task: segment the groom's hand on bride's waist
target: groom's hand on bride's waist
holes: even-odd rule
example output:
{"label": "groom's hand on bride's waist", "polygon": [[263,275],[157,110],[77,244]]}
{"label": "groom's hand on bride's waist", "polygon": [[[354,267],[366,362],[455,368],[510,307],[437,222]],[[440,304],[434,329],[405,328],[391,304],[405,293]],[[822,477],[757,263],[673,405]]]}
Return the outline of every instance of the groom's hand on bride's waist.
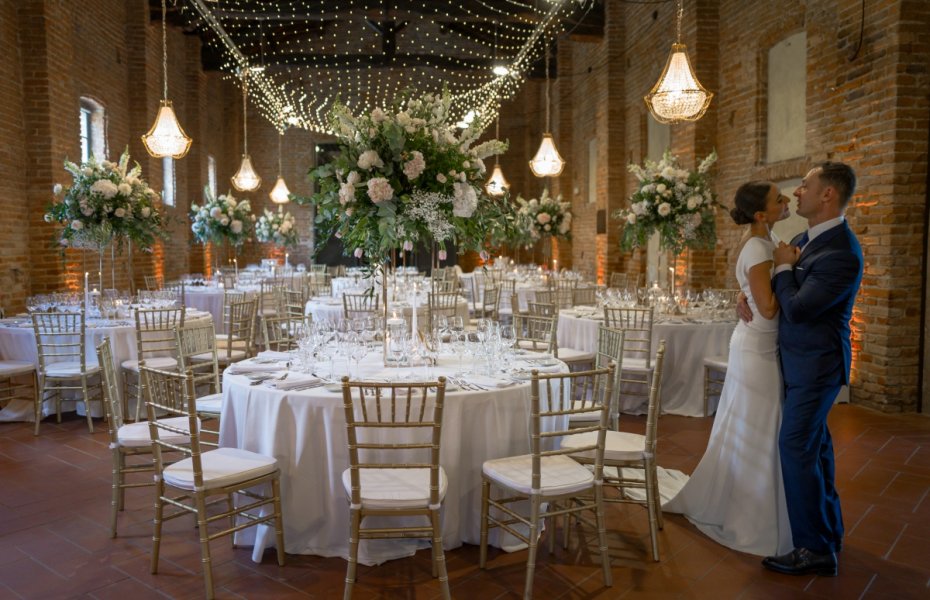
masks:
{"label": "groom's hand on bride's waist", "polygon": [[747,296],[742,292],[740,292],[737,297],[736,310],[738,317],[745,322],[750,322],[754,316],[748,303]]}

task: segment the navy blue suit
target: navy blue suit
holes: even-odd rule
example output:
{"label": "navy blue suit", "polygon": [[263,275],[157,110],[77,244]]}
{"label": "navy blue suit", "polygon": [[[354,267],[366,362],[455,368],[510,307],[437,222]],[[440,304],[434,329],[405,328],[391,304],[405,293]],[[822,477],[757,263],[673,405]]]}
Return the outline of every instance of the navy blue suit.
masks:
{"label": "navy blue suit", "polygon": [[844,221],[817,236],[805,246],[794,268],[777,274],[772,283],[780,307],[779,352],[785,388],[783,416],[779,437],[779,447],[788,510],[794,545],[822,554],[838,550],[844,534],[839,498],[834,485],[834,456],[831,436],[826,424],[827,415],[842,385],[848,384],[851,359],[850,321],[863,270],[863,257],[860,244]]}

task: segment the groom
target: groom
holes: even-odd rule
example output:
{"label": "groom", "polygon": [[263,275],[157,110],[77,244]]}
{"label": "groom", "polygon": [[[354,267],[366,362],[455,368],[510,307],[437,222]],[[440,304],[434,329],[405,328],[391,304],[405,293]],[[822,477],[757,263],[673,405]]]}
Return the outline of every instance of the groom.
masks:
{"label": "groom", "polygon": [[[779,447],[787,506],[795,549],[786,555],[765,557],[762,564],[768,569],[782,573],[800,575],[812,573],[833,576],[837,574],[836,553],[842,546],[843,526],[839,499],[834,482],[834,453],[826,418],[843,384],[848,384],[851,359],[850,321],[863,270],[863,257],[859,243],[845,221],[845,210],[855,190],[856,178],[853,169],[846,164],[828,161],[812,168],[794,193],[798,200],[797,214],[808,219],[809,230],[796,237],[790,246],[782,243],[774,251],[774,273],[773,286],[780,308],[778,344],[785,390]],[[745,319],[747,304],[738,310]]]}

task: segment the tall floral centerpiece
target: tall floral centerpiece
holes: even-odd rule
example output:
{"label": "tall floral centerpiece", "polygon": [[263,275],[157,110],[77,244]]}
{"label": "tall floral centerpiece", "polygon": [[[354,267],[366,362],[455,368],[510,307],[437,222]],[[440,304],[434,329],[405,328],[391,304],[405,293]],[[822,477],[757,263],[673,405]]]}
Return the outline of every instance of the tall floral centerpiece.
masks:
{"label": "tall floral centerpiece", "polygon": [[94,248],[99,252],[100,267],[98,272],[102,273],[103,251],[112,244],[121,245],[126,241],[149,253],[157,239],[164,237],[162,218],[155,204],[159,196],[144,180],[138,163],[129,169],[130,157],[126,149],[115,163],[108,160],[98,161],[92,156],[87,163],[79,165],[69,161],[64,161],[64,168],[73,178],[72,184],[66,188],[60,184],[53,186],[54,198],[44,217],[46,222],[64,225],[57,233],[58,242],[61,247]]}
{"label": "tall floral centerpiece", "polygon": [[264,243],[271,243],[286,248],[297,245],[299,238],[296,228],[296,218],[289,212],[284,212],[280,206],[277,213],[265,209],[263,214],[255,223],[255,236],[258,241]]}
{"label": "tall floral centerpiece", "polygon": [[208,187],[204,187],[204,201],[202,205],[192,204],[190,215],[192,222],[191,227],[195,240],[204,245],[211,243],[216,247],[224,246],[227,261],[230,245],[237,251],[249,238],[255,220],[249,200],[237,200],[230,192],[214,197]]}
{"label": "tall floral centerpiece", "polygon": [[456,244],[460,249],[481,251],[486,240],[488,216],[481,209],[491,201],[483,192],[485,173],[483,158],[506,151],[506,144],[493,140],[473,146],[481,131],[470,126],[458,131],[450,118],[451,97],[447,93],[406,99],[390,110],[376,108],[368,114],[356,116],[345,106],[337,105],[330,114],[330,126],[339,140],[340,150],[334,161],[311,170],[310,176],[319,190],[310,200],[317,208],[316,220],[325,239],[332,235],[342,240],[346,253],[379,265],[395,250],[413,247],[416,243],[435,242],[442,257],[448,244]]}
{"label": "tall floral centerpiece", "polygon": [[572,220],[571,206],[570,202],[563,202],[561,195],[554,197],[550,196],[548,190],[544,189],[539,199],[524,199],[518,195],[517,202],[518,207],[517,211],[518,221],[521,225],[527,245],[537,242],[542,240],[547,268],[554,265],[551,262],[551,240],[560,238],[569,239]]}

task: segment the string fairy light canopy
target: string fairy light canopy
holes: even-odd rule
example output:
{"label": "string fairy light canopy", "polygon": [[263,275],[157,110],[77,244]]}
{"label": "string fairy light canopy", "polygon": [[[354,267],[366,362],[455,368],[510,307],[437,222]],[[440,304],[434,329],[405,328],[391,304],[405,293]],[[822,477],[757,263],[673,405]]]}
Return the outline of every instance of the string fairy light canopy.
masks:
{"label": "string fairy light canopy", "polygon": [[249,73],[250,99],[270,122],[279,123],[282,115],[287,126],[328,133],[327,115],[337,99],[356,113],[390,107],[403,92],[438,93],[447,88],[453,97],[452,115],[460,121],[470,113],[482,129],[493,123],[501,100],[514,96],[524,78],[541,76],[539,61],[545,50],[545,41],[565,32],[588,37],[603,36],[604,0],[457,0],[175,0],[175,18],[181,17],[187,31],[199,34],[205,43],[203,58],[205,68],[222,70],[231,78],[262,61],[265,69]]}

